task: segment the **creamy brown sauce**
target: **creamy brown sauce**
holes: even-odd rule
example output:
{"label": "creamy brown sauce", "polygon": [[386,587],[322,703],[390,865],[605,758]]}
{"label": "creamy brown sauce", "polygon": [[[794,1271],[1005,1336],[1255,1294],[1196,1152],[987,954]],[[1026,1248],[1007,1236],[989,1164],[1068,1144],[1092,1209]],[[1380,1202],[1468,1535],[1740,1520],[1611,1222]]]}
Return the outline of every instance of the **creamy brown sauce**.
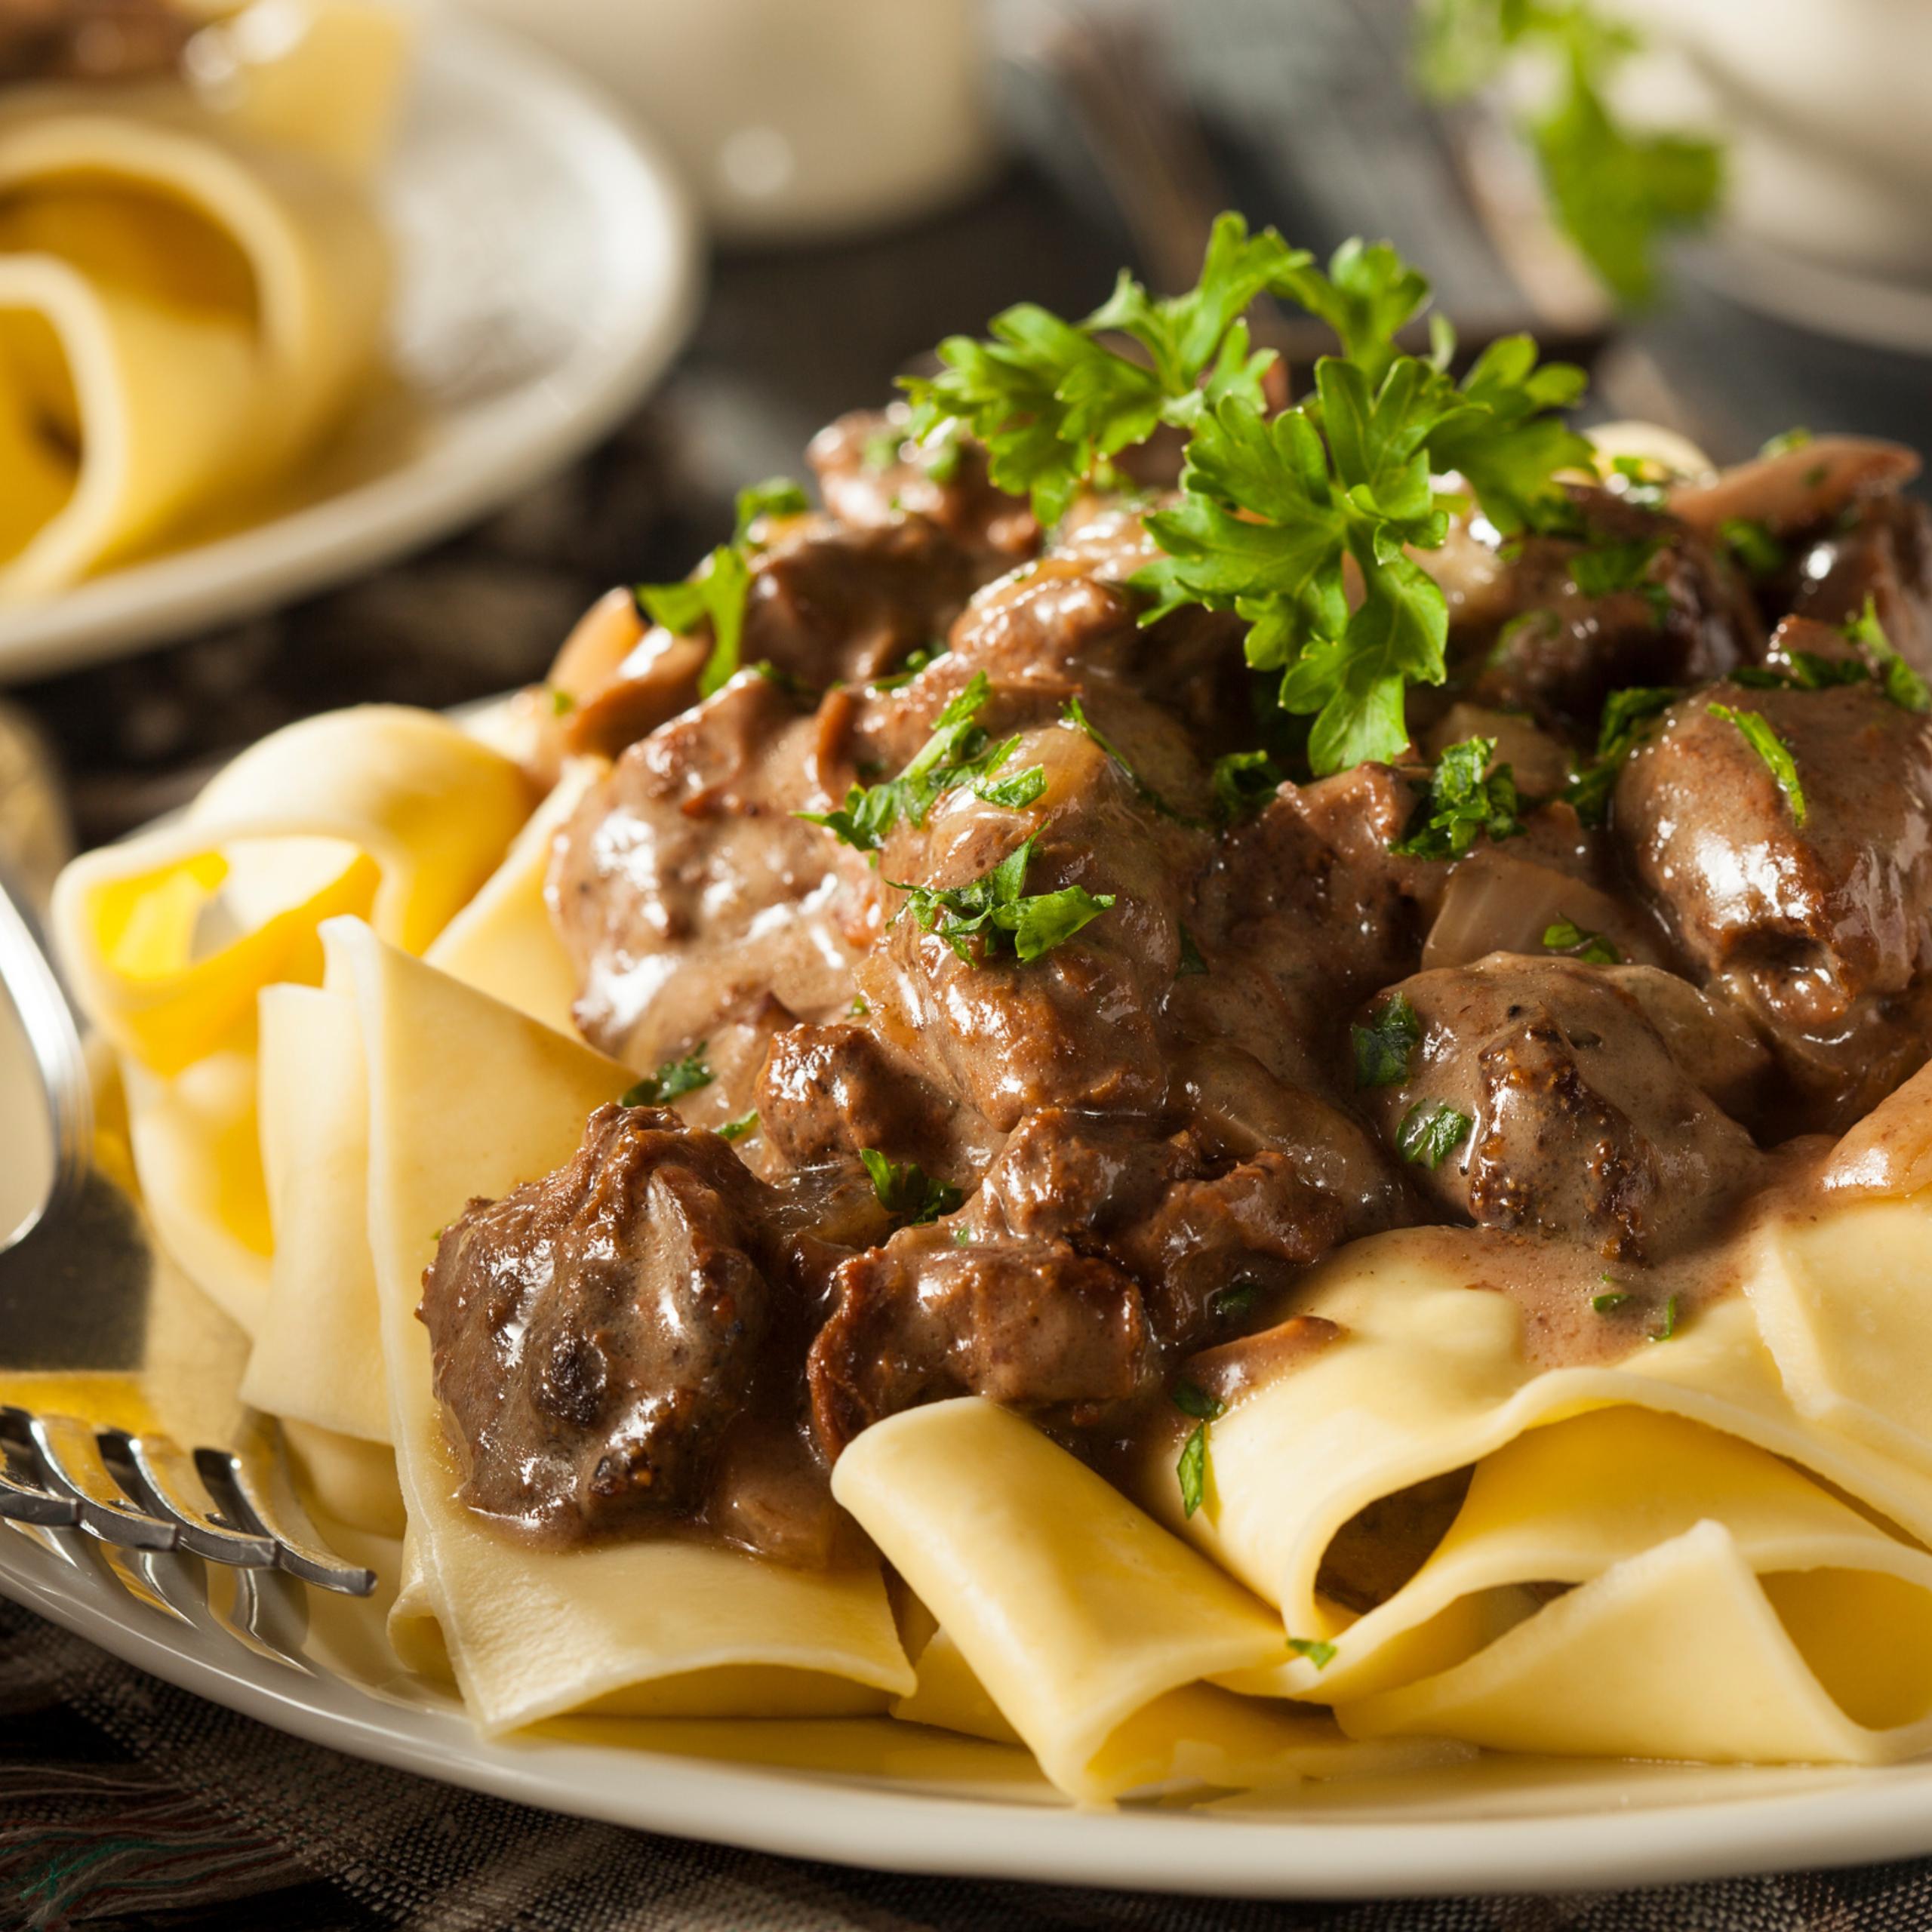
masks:
{"label": "creamy brown sauce", "polygon": [[[1507,1297],[1535,1367],[1608,1364],[1657,1346],[1738,1287],[1737,1235],[1761,1204],[1812,1186],[1899,1186],[1932,1170],[1924,1063],[1932,1001],[1932,726],[1867,681],[1818,691],[1729,682],[1740,669],[1847,649],[1818,586],[1880,586],[1932,657],[1922,512],[1894,497],[1897,464],[1833,453],[1822,574],[1750,585],[1692,522],[1582,491],[1583,535],[1512,546],[1471,526],[1440,554],[1453,608],[1451,685],[1415,697],[1418,743],[1503,715],[1513,755],[1541,786],[1592,753],[1604,695],[1632,684],[1679,688],[1607,792],[1602,823],[1525,786],[1521,833],[1438,858],[1398,852],[1428,786],[1426,761],[1311,778],[1278,737],[1278,776],[1232,818],[1217,810],[1215,760],[1262,747],[1237,620],[1186,610],[1149,627],[1126,580],[1149,553],[1137,515],[1115,505],[1076,513],[1051,546],[971,460],[943,485],[899,451],[886,496],[863,458],[876,425],[857,420],[815,445],[828,516],[796,519],[755,561],[752,609],[783,681],[746,671],[710,699],[667,703],[662,632],[611,653],[598,730],[648,717],[558,838],[549,887],[587,1037],[639,1069],[700,1055],[711,1077],[668,1112],[606,1109],[573,1164],[458,1222],[425,1284],[439,1390],[469,1460],[471,1500],[558,1540],[703,1531],[801,1563],[841,1547],[826,1472],[854,1432],[906,1406],[970,1392],[1015,1406],[1109,1472],[1186,1432],[1177,1386],[1231,1404],[1321,1358],[1346,1332],[1300,1306],[1308,1269],[1352,1238],[1383,1233],[1476,1294]],[[869,854],[804,819],[905,771],[976,679],[977,747],[1011,743],[1004,759],[900,812]],[[1036,958],[946,937],[924,895],[974,891],[1029,840],[1023,891],[1112,902]],[[1460,1493],[1448,1478],[1340,1541],[1337,1592],[1370,1601],[1438,1530]],[[1583,544],[1654,541],[1658,596],[1584,596],[1570,572]],[[1762,761],[1712,702],[1761,710],[1793,747],[1810,807],[1801,825]],[[1712,500],[1811,515],[1819,486],[1774,466]],[[1400,1051],[1366,1079],[1352,1028],[1383,1035],[1399,1012]],[[914,676],[889,674],[939,624],[950,647]],[[732,1146],[707,1131],[758,1117]]]}

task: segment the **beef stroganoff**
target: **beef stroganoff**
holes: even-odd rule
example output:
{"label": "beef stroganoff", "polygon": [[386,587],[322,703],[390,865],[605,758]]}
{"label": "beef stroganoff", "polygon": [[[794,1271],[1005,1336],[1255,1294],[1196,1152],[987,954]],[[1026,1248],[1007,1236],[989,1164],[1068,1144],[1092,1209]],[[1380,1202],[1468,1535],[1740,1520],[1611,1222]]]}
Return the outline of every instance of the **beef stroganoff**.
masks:
{"label": "beef stroganoff", "polygon": [[[1906,451],[1797,432],[1727,471],[1661,431],[1567,428],[1583,379],[1513,339],[1461,365],[1444,332],[1411,353],[1427,285],[1388,248],[1349,245],[1327,266],[1224,217],[1194,291],[1157,302],[1128,278],[1087,322],[1011,309],[888,410],[841,419],[809,451],[817,494],[778,481],[744,492],[737,528],[685,583],[612,592],[488,732],[382,707],[307,721],[245,753],[178,823],[69,869],[56,921],[74,981],[120,1063],[140,1178],[161,1238],[254,1343],[244,1395],[281,1421],[320,1511],[402,1535],[392,1641],[411,1668],[449,1672],[488,1732],[565,1714],[894,1718],[1018,1745],[1078,1801],[1408,1766],[1465,1750],[1878,1764],[1932,1749],[1932,1334],[1924,1194],[1932,1172],[1932,550]],[[1239,318],[1264,291],[1331,321],[1339,346],[1297,398]]]}

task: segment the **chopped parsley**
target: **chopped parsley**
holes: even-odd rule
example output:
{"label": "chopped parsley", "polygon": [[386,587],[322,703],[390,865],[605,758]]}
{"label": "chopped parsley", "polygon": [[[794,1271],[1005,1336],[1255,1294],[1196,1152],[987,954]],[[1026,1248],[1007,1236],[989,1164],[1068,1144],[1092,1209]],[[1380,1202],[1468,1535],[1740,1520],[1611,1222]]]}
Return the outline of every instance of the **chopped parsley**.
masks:
{"label": "chopped parsley", "polygon": [[863,468],[878,472],[891,469],[898,464],[907,433],[905,423],[893,423],[869,435],[863,446],[861,460]]}
{"label": "chopped parsley", "polygon": [[1422,1025],[1414,1007],[1404,995],[1395,992],[1371,1016],[1368,1026],[1352,1025],[1350,1031],[1354,1054],[1355,1084],[1358,1089],[1400,1085],[1411,1078],[1414,1052],[1422,1038]]}
{"label": "chopped parsley", "polygon": [[1874,675],[1887,700],[1901,709],[1923,715],[1932,707],[1932,695],[1924,678],[1906,661],[1890,641],[1878,617],[1875,598],[1869,594],[1863,611],[1845,624],[1844,634],[1868,653],[1875,666]]}
{"label": "chopped parsley", "polygon": [[1593,1311],[1600,1315],[1609,1315],[1620,1310],[1632,1300],[1632,1296],[1626,1291],[1613,1291],[1598,1294],[1592,1297],[1591,1303]]}
{"label": "chopped parsley", "polygon": [[1217,818],[1225,826],[1235,823],[1262,811],[1278,789],[1283,776],[1266,750],[1254,750],[1225,754],[1214,760],[1210,778]]}
{"label": "chopped parsley", "polygon": [[1755,519],[1735,517],[1723,519],[1717,528],[1720,542],[1749,575],[1760,577],[1769,576],[1781,568],[1786,560],[1784,550],[1765,523]]}
{"label": "chopped parsley", "polygon": [[1204,976],[1209,970],[1189,930],[1183,922],[1178,928],[1179,957],[1176,971],[1176,977]]}
{"label": "chopped parsley", "polygon": [[1337,1645],[1328,1641],[1290,1637],[1286,1639],[1287,1647],[1297,1655],[1311,1662],[1318,1670],[1325,1669],[1337,1654]]}
{"label": "chopped parsley", "polygon": [[567,715],[576,708],[577,701],[571,693],[558,687],[549,687],[549,703],[552,715],[560,718]]}
{"label": "chopped parsley", "polygon": [[1650,567],[1661,548],[1660,539],[1651,537],[1626,541],[1599,540],[1577,551],[1570,560],[1570,575],[1578,592],[1586,598],[1597,598],[1632,592],[1643,597],[1649,610],[1653,628],[1660,628],[1670,613],[1670,595],[1667,587],[1649,577]]}
{"label": "chopped parsley", "polygon": [[1447,860],[1466,854],[1481,833],[1497,841],[1518,835],[1524,829],[1518,815],[1519,801],[1512,769],[1506,763],[1487,771],[1496,749],[1496,740],[1478,737],[1451,745],[1442,752],[1431,778],[1428,795],[1418,807],[1404,837],[1389,848],[1396,854],[1429,860]]}
{"label": "chopped parsley", "polygon": [[1218,1321],[1232,1321],[1250,1312],[1263,1291],[1263,1284],[1252,1277],[1241,1277],[1209,1297],[1209,1312]]}
{"label": "chopped parsley", "polygon": [[723,1123],[716,1131],[720,1137],[728,1143],[734,1143],[750,1135],[759,1126],[759,1113],[754,1109],[738,1118]]}
{"label": "chopped parsley", "polygon": [[1651,1334],[1649,1340],[1661,1342],[1673,1338],[1678,1331],[1681,1320],[1680,1297],[1673,1292],[1665,1302],[1661,1325]]}
{"label": "chopped parsley", "polygon": [[926,743],[897,778],[868,786],[850,787],[844,805],[829,813],[797,812],[793,816],[829,829],[843,842],[860,852],[876,853],[897,822],[922,826],[936,800],[948,791],[971,783],[978,795],[998,805],[1017,806],[1032,803],[1045,789],[1044,768],[1035,766],[995,786],[989,783],[1019,742],[1017,736],[993,743],[974,719],[991,695],[989,680],[981,671],[943,709]]}
{"label": "chopped parsley", "polygon": [[1660,509],[1667,507],[1671,472],[1654,459],[1626,454],[1616,456],[1611,460],[1611,474],[1622,483],[1620,494],[1625,502],[1644,509]]}
{"label": "chopped parsley", "polygon": [[1730,681],[1749,689],[1784,689],[1814,691],[1862,684],[1872,679],[1873,674],[1864,662],[1858,659],[1830,658],[1801,649],[1786,651],[1783,664],[1740,666],[1731,674]]}
{"label": "chopped parsley", "polygon": [[855,1017],[865,1017],[870,1013],[869,1003],[863,995],[855,995],[848,1009],[848,1014]]}
{"label": "chopped parsley", "polygon": [[655,1074],[640,1079],[623,1094],[619,1103],[624,1107],[660,1106],[710,1084],[715,1076],[703,1057],[707,1043],[701,1041],[688,1057],[662,1063]]}
{"label": "chopped parsley", "polygon": [[1607,814],[1610,798],[1625,758],[1649,733],[1658,718],[1681,694],[1675,688],[1628,687],[1611,694],[1601,714],[1596,755],[1589,764],[1571,779],[1564,795],[1586,823],[1601,824]]}
{"label": "chopped parsley", "polygon": [[1177,1381],[1171,1392],[1171,1399],[1184,1414],[1195,1419],[1195,1425],[1185,1440],[1176,1468],[1185,1518],[1191,1518],[1204,1500],[1208,1469],[1208,1429],[1211,1423],[1226,1414],[1226,1404],[1187,1380]]}
{"label": "chopped parsley", "polygon": [[1768,459],[1809,445],[1814,440],[1813,432],[1801,426],[1795,426],[1767,439],[1760,448],[1760,456]]}
{"label": "chopped parsley", "polygon": [[691,635],[708,620],[713,645],[698,679],[700,696],[711,696],[731,679],[740,666],[744,614],[750,586],[749,554],[759,546],[752,537],[752,526],[764,517],[797,514],[811,507],[801,487],[786,478],[771,478],[739,491],[732,541],[715,547],[689,578],[680,583],[637,586],[633,595],[650,620],[681,635]]}
{"label": "chopped parsley", "polygon": [[958,1208],[965,1199],[961,1189],[927,1175],[915,1161],[894,1162],[878,1149],[863,1147],[859,1152],[881,1206],[906,1225],[927,1224]]}
{"label": "chopped parsley", "polygon": [[1158,815],[1179,823],[1199,827],[1203,823],[1172,806],[1139,774],[1118,747],[1093,724],[1077,696],[1069,700],[1060,714],[1063,724],[1081,731],[1118,770],[1137,797]]}
{"label": "chopped parsley", "polygon": [[[960,887],[939,888],[888,881],[907,895],[906,909],[923,930],[944,939],[959,958],[971,965],[986,963],[1008,948],[1021,962],[1032,961],[1070,938],[1116,903],[1113,894],[1093,894],[1076,884],[1044,894],[1026,894],[1023,888],[1038,834],[1031,835],[986,874]],[[980,950],[976,954],[971,942],[977,937]]]}
{"label": "chopped parsley", "polygon": [[1397,1149],[1404,1160],[1435,1170],[1467,1137],[1473,1127],[1473,1119],[1444,1102],[1430,1106],[1420,1102],[1411,1108],[1401,1122],[1396,1136]]}
{"label": "chopped parsley", "polygon": [[900,669],[894,674],[870,680],[872,690],[889,692],[904,688],[940,657],[947,654],[949,648],[945,639],[934,639],[929,645],[916,648],[908,654]]}
{"label": "chopped parsley", "polygon": [[1544,929],[1541,942],[1546,951],[1565,954],[1588,964],[1611,965],[1621,963],[1622,955],[1618,948],[1602,934],[1584,929],[1566,915],[1561,915]]}
{"label": "chopped parsley", "polygon": [[1807,808],[1799,775],[1789,749],[1761,712],[1713,703],[1706,706],[1710,715],[1735,727],[1767,767],[1787,802],[1795,824],[1801,828],[1807,823]]}

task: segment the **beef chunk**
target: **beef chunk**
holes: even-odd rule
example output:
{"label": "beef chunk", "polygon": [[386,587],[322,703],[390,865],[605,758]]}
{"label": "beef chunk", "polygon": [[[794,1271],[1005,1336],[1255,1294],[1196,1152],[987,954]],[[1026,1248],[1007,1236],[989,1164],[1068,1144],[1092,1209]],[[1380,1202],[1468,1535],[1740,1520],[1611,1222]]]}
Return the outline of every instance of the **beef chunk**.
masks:
{"label": "beef chunk", "polygon": [[444,1233],[424,1281],[420,1315],[430,1332],[435,1386],[465,1461],[464,1499],[475,1507],[562,1543],[583,1541],[692,1513],[701,1506],[721,1443],[746,1401],[762,1344],[774,1321],[774,1291],[764,1255],[767,1192],[715,1135],[688,1131],[669,1112],[606,1106],[592,1116],[580,1152],[566,1166],[494,1201],[477,1200]]}
{"label": "beef chunk", "polygon": [[1583,531],[1580,535],[1533,534],[1514,541],[1485,577],[1460,546],[1451,547],[1449,569],[1462,568],[1452,645],[1457,681],[1480,703],[1528,712],[1542,721],[1588,735],[1608,694],[1622,686],[1678,685],[1711,681],[1756,654],[1762,629],[1741,577],[1717,550],[1678,520],[1601,491],[1577,488],[1571,493]]}
{"label": "beef chunk", "polygon": [[1405,1123],[1420,1123],[1445,1108],[1468,1123],[1466,1131],[1410,1167],[1417,1184],[1441,1207],[1481,1224],[1586,1238],[1610,1259],[1654,1261],[1694,1241],[1727,1202],[1758,1177],[1761,1160],[1746,1132],[1700,1091],[1638,1004],[1603,969],[1567,960],[1536,961],[1500,953],[1467,967],[1426,972],[1401,984],[1424,1029],[1420,1052],[1409,1080],[1364,1095],[1392,1146],[1401,1146]]}
{"label": "beef chunk", "polygon": [[[1741,1004],[1761,1026],[1806,1099],[1807,1116],[1792,1124],[1841,1128],[1923,1061],[1912,995],[1932,960],[1932,721],[1889,703],[1872,684],[1814,691],[1719,687],[1681,701],[1627,763],[1614,797],[1614,825],[1632,872],[1665,909],[1688,957]],[[1712,712],[1714,703],[1761,715],[1789,752],[1804,796],[1803,823],[1764,758],[1737,726]],[[1835,634],[1789,624],[1779,635],[1792,648],[1835,648]]]}
{"label": "beef chunk", "polygon": [[806,1167],[856,1155],[861,1149],[893,1149],[897,1158],[915,1157],[924,1164],[935,1162],[943,1142],[943,1105],[911,1069],[896,1060],[875,1035],[858,1025],[835,1023],[793,1026],[776,1035],[758,1085],[758,1112],[768,1142],[789,1165]]}
{"label": "beef chunk", "polygon": [[1791,612],[1835,627],[1861,615],[1870,601],[1890,644],[1923,675],[1932,675],[1932,510],[1915,499],[1887,495],[1860,507],[1848,528],[1823,534],[1796,554],[1787,580]]}
{"label": "beef chunk", "polygon": [[847,1261],[836,1277],[837,1309],[814,1342],[808,1368],[814,1426],[826,1454],[832,1456],[871,1422],[926,1401],[972,1393],[1032,1411],[1057,1411],[1079,1423],[1140,1389],[1148,1363],[1146,1323],[1138,1289],[1121,1269],[1056,1240],[958,1243],[951,1227],[904,1229],[884,1245]]}
{"label": "beef chunk", "polygon": [[814,438],[806,454],[827,509],[838,520],[857,529],[888,526],[914,515],[926,518],[961,547],[986,577],[1025,560],[1038,551],[1041,532],[1026,500],[993,488],[987,477],[985,453],[978,445],[954,441],[943,452],[928,452],[906,439],[910,411],[901,403],[881,411],[853,411],[835,420]]}

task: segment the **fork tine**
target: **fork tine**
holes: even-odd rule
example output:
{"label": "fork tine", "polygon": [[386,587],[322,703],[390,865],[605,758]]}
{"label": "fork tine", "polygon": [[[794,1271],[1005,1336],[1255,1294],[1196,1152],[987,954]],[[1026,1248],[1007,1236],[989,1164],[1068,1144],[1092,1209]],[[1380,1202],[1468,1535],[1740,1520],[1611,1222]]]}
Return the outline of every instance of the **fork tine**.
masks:
{"label": "fork tine", "polygon": [[297,1517],[278,1510],[255,1477],[246,1458],[203,1446],[192,1452],[195,1469],[226,1519],[239,1528],[273,1539],[278,1567],[311,1584],[340,1593],[359,1596],[373,1594],[378,1580],[374,1571],[340,1561],[312,1540],[313,1532]]}
{"label": "fork tine", "polygon": [[174,1522],[147,1515],[131,1499],[108,1468],[92,1428],[73,1417],[55,1415],[27,1417],[27,1433],[40,1469],[54,1492],[70,1497],[77,1506],[78,1526],[103,1541],[134,1549],[170,1550],[179,1546],[181,1533]]}
{"label": "fork tine", "polygon": [[99,1439],[103,1460],[121,1486],[155,1516],[176,1525],[180,1548],[220,1563],[243,1567],[270,1567],[278,1560],[273,1538],[223,1525],[194,1499],[200,1487],[189,1459],[171,1437],[156,1432],[134,1436],[118,1430],[103,1431]]}
{"label": "fork tine", "polygon": [[0,1517],[17,1523],[57,1527],[73,1527],[79,1522],[79,1506],[72,1499],[17,1482],[10,1475],[0,1469]]}

